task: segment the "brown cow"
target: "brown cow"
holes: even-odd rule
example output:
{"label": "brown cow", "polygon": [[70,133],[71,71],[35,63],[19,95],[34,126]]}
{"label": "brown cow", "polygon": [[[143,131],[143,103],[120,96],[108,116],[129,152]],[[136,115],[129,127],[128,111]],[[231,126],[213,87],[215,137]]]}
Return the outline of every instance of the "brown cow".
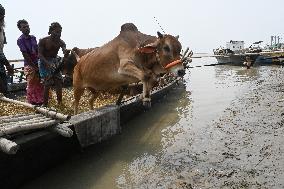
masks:
{"label": "brown cow", "polygon": [[181,44],[176,37],[169,35],[163,35],[158,32],[158,37],[147,35],[140,32],[134,24],[130,23],[127,23],[121,26],[120,34],[108,43],[94,50],[80,58],[77,55],[78,62],[74,69],[73,79],[74,95],[74,113],[77,114],[78,110],[79,101],[86,87],[87,88],[92,91],[93,95],[89,102],[90,109],[93,109],[93,103],[98,94],[98,91],[114,89],[135,82],[141,81],[143,85],[143,93],[142,98],[144,106],[150,106],[150,91],[159,74],[169,72],[173,72],[180,76],[184,76],[184,68],[180,59]]}
{"label": "brown cow", "polygon": [[[71,50],[70,51],[71,53],[65,55],[62,59],[62,71],[65,76],[64,78],[64,82],[66,86],[72,85],[73,75],[75,65],[76,67],[77,61],[76,56],[80,57],[79,58],[92,51],[95,49],[99,48],[98,47],[85,49],[80,49],[76,47],[75,47]],[[136,95],[142,92],[142,86],[140,86],[137,82],[136,84],[130,85],[129,85],[127,90],[126,90],[122,87],[113,91],[108,91],[113,94],[117,94],[123,92],[126,94],[131,96]]]}
{"label": "brown cow", "polygon": [[76,56],[73,54],[76,53],[76,55],[80,57],[80,58],[86,54],[97,48],[80,49],[76,47],[74,47],[71,51],[71,52],[75,52],[74,53],[66,54],[63,58],[63,70],[62,70],[64,75],[68,75],[67,76],[72,78],[73,76],[74,67],[76,66],[77,62]]}

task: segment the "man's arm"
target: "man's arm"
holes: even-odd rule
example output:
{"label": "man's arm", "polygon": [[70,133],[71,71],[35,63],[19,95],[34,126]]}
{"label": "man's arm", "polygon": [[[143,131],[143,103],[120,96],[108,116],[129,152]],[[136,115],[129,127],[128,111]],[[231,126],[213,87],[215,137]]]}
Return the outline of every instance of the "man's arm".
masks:
{"label": "man's arm", "polygon": [[22,52],[22,54],[24,58],[27,62],[28,65],[35,67],[34,63],[33,63],[31,58],[29,54],[25,52]]}
{"label": "man's arm", "polygon": [[64,55],[71,53],[69,52],[71,51],[66,49],[66,45],[64,41],[62,39],[61,42],[61,48]]}
{"label": "man's arm", "polygon": [[11,66],[9,62],[6,58],[3,52],[0,52],[0,63],[4,64],[5,65],[7,70],[8,70],[9,75],[13,75],[14,71],[12,66]]}

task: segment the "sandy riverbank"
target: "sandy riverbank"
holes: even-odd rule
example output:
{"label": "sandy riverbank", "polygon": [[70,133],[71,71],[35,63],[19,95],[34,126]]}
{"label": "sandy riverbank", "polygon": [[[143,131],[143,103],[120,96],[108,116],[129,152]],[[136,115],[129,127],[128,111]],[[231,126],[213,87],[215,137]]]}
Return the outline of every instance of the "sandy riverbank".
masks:
{"label": "sandy riverbank", "polygon": [[[180,166],[176,166],[171,172],[177,175],[177,179],[170,184],[170,188],[262,188],[277,189],[284,188],[284,84],[284,69],[280,67],[270,72],[266,73],[250,84],[250,88],[242,95],[237,97],[232,103],[224,112],[222,116],[206,127],[201,129],[193,138],[191,146],[181,159],[177,160],[181,162]],[[187,162],[183,161],[188,153],[191,161]]]}
{"label": "sandy riverbank", "polygon": [[243,72],[257,72],[258,76],[250,80],[246,89],[238,95],[224,111],[212,121],[208,124],[201,124],[197,127],[180,131],[182,127],[178,126],[176,132],[184,133],[183,135],[188,137],[179,137],[181,140],[175,142],[174,145],[169,146],[156,167],[149,168],[147,176],[135,184],[132,183],[132,187],[137,188],[186,188],[190,189],[195,188],[209,189],[224,188],[260,188],[279,189],[284,188],[284,124],[284,69],[281,67],[265,68],[258,67],[251,70],[240,70]]}

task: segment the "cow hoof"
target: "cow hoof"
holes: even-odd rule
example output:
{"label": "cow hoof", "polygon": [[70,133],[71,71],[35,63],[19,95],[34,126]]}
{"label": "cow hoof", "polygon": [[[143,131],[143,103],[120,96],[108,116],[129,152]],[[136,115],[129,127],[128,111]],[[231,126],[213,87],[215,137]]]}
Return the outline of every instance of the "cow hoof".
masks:
{"label": "cow hoof", "polygon": [[149,99],[143,99],[143,105],[146,109],[150,109],[151,107],[151,100]]}

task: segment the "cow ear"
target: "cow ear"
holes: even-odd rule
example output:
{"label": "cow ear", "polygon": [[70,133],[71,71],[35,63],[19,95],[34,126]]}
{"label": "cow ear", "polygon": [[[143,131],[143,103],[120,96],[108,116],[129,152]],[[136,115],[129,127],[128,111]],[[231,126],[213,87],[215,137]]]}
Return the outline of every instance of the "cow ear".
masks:
{"label": "cow ear", "polygon": [[158,30],[157,34],[159,38],[163,38],[163,34],[161,34]]}
{"label": "cow ear", "polygon": [[138,48],[139,52],[144,53],[154,53],[156,50],[157,45],[155,43],[151,43],[151,44],[146,45],[142,47],[140,47]]}

